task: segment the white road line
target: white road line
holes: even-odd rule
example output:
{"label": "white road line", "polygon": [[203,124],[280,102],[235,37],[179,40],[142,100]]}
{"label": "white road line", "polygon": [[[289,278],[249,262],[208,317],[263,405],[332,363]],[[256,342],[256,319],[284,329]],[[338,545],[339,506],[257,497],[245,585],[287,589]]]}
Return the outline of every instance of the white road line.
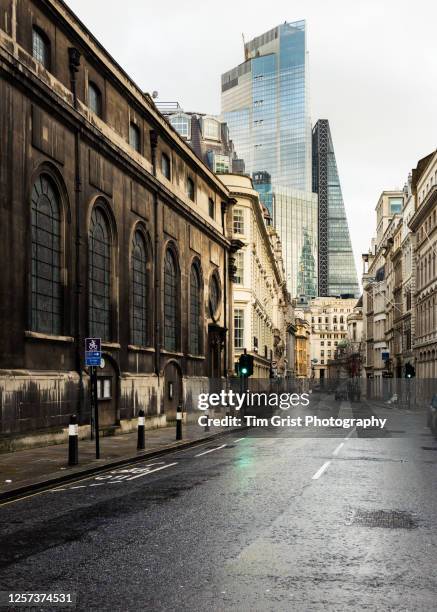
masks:
{"label": "white road line", "polygon": [[326,461],[322,466],[312,477],[313,481],[315,479],[319,479],[320,477],[327,468],[330,465],[331,461]]}
{"label": "white road line", "polygon": [[65,491],[67,489],[63,488],[57,488],[55,489],[51,489],[51,492]]}
{"label": "white road line", "polygon": [[356,430],[355,426],[351,431],[344,439],[345,440],[349,439]]}
{"label": "white road line", "polygon": [[238,442],[245,439],[244,437],[242,438],[241,438],[234,440],[234,442]]}
{"label": "white road line", "polygon": [[102,486],[106,483],[97,483],[95,484],[91,484],[87,486],[93,487],[98,486]]}
{"label": "white road line", "polygon": [[168,468],[172,466],[177,465],[177,462],[173,462],[175,463],[168,464],[154,469],[134,476],[127,479],[128,481],[135,479],[152,473],[158,471]]}
{"label": "white road line", "polygon": [[341,442],[336,448],[333,452],[332,454],[335,456],[338,455],[339,451],[340,451],[344,444],[344,442]]}
{"label": "white road line", "polygon": [[227,446],[225,444],[218,447],[210,449],[196,455],[195,456],[195,457],[199,457],[206,454],[219,450]]}
{"label": "white road line", "polygon": [[75,489],[86,488],[86,485],[82,485],[78,486],[70,487],[70,489]]}

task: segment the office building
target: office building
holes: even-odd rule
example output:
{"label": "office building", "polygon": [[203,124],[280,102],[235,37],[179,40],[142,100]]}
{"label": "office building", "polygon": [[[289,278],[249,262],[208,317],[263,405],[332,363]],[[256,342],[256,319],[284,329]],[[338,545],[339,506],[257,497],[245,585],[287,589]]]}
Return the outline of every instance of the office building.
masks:
{"label": "office building", "polygon": [[318,196],[318,296],[342,296],[359,297],[358,281],[344,204],[330,128],[328,120],[319,120],[314,127],[312,148],[313,162],[313,190]]}

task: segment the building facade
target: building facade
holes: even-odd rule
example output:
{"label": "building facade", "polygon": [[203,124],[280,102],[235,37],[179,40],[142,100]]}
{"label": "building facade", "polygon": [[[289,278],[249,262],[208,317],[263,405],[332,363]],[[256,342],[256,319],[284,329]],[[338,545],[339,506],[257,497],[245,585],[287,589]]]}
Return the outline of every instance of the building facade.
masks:
{"label": "building facade", "polygon": [[301,318],[298,312],[295,321],[296,332],[295,351],[295,366],[296,378],[301,379],[307,379],[311,377],[310,350],[310,342],[311,330],[309,322],[305,318]]}
{"label": "building facade", "polygon": [[151,98],[140,91],[66,5],[59,0],[3,0],[0,5],[0,126],[1,150],[8,153],[0,156],[0,257],[8,263],[0,278],[0,317],[3,329],[0,341],[0,432],[7,435],[64,427],[74,412],[82,425],[89,423],[88,372],[84,365],[84,337],[101,337],[105,364],[99,371],[98,391],[101,426],[110,427],[130,422],[143,408],[154,424],[164,424],[167,418],[174,418],[179,400],[189,406],[196,392],[207,389],[209,377],[225,377],[233,366],[227,346],[227,332],[232,338],[233,313],[229,308],[231,288],[228,272],[230,245],[225,218],[230,201],[227,189],[156,110]]}
{"label": "building facade", "polygon": [[222,175],[221,178],[227,187],[230,195],[235,201],[233,208],[232,235],[235,244],[240,246],[234,256],[235,269],[233,291],[234,325],[234,361],[238,362],[239,357],[245,349],[254,359],[253,378],[287,377],[294,373],[294,355],[287,354],[287,348],[292,346],[288,338],[293,317],[290,298],[286,290],[280,240],[277,233],[271,225],[267,210],[262,205],[249,177],[241,175]]}
{"label": "building facade", "polygon": [[296,308],[296,316],[306,319],[310,326],[310,343],[311,377],[318,379],[324,379],[328,377],[328,361],[334,358],[337,347],[347,339],[347,318],[352,312],[357,302],[356,298],[339,298],[319,297],[311,300],[304,309]]}
{"label": "building facade", "polygon": [[156,106],[182,138],[190,145],[200,159],[216,174],[234,172],[243,174],[245,170],[244,161],[238,158],[229,135],[229,130],[227,124],[221,121],[218,117],[201,113],[186,112],[176,103],[156,102]]}
{"label": "building facade", "polygon": [[313,191],[318,194],[318,296],[341,296],[358,297],[359,293],[358,281],[340,182],[330,128],[328,120],[319,120],[313,129],[313,144],[312,149],[313,169],[312,173]]}
{"label": "building facade", "polygon": [[413,350],[417,377],[424,379],[435,379],[437,375],[437,270],[436,266],[437,248],[437,151],[419,161],[412,174],[412,191],[415,198],[415,210],[409,224],[414,236],[415,291],[414,296],[415,318]]}
{"label": "building facade", "polygon": [[[317,259],[317,203],[313,214],[315,198],[312,194],[311,125],[309,111],[308,60],[306,46],[306,26],[304,20],[293,23],[285,23],[257,37],[245,44],[245,62],[222,75],[222,117],[229,127],[231,137],[240,157],[244,159],[246,171],[252,178],[263,203],[268,209],[279,232],[283,246],[287,283],[293,298],[297,296],[301,259],[307,260],[307,252]],[[317,275],[317,260],[308,285],[303,285],[300,290],[310,296],[317,296],[317,277],[314,292],[312,275]],[[311,209],[307,215],[307,206]]]}

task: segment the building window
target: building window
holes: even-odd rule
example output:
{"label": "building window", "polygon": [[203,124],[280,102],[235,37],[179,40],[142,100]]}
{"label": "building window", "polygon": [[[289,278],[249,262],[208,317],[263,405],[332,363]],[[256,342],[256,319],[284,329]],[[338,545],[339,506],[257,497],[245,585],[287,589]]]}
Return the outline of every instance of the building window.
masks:
{"label": "building window", "polygon": [[110,233],[106,217],[100,207],[95,207],[92,212],[89,236],[89,271],[88,275],[89,285],[89,332],[91,336],[99,337],[105,340],[111,340],[111,244]]}
{"label": "building window", "polygon": [[234,309],[234,349],[244,349],[244,311],[241,309]]}
{"label": "building window", "polygon": [[203,118],[202,123],[202,134],[204,139],[211,140],[220,140],[220,125],[218,121],[214,119],[208,118]]}
{"label": "building window", "polygon": [[191,137],[191,117],[179,114],[175,114],[169,118],[170,123],[179,134],[183,137],[189,140]]}
{"label": "building window", "polygon": [[244,223],[243,210],[238,208],[233,210],[233,229],[234,233],[239,234],[243,234],[244,232]]}
{"label": "building window", "polygon": [[389,200],[389,206],[390,214],[394,214],[399,213],[402,211],[403,202],[403,198],[401,197],[390,197]]}
{"label": "building window", "polygon": [[210,279],[209,286],[209,305],[210,315],[213,320],[217,319],[220,304],[221,300],[221,296],[220,283],[217,274],[213,273]]}
{"label": "building window", "polygon": [[141,152],[141,143],[140,132],[139,128],[135,123],[131,122],[129,128],[129,143],[132,148],[137,152]]}
{"label": "building window", "polygon": [[215,204],[212,198],[209,198],[208,203],[208,211],[209,215],[213,220],[215,217]]}
{"label": "building window", "polygon": [[112,378],[108,377],[101,377],[99,376],[97,380],[97,398],[100,400],[108,400],[112,398]]}
{"label": "building window", "polygon": [[147,267],[147,252],[144,237],[140,231],[136,231],[133,238],[132,251],[132,260],[131,264],[132,268],[132,284],[131,289],[132,293],[131,297],[132,309],[131,334],[131,340],[134,345],[142,346],[146,346],[148,342],[147,333],[147,311],[149,304],[149,293]]}
{"label": "building window", "polygon": [[201,287],[200,276],[198,268],[194,263],[191,267],[190,280],[190,319],[189,342],[189,350],[191,354],[196,355],[201,354]]}
{"label": "building window", "polygon": [[166,178],[171,181],[171,170],[170,159],[168,155],[164,153],[162,153],[161,158],[161,171],[165,178]]}
{"label": "building window", "polygon": [[235,255],[235,266],[236,264],[235,282],[238,284],[244,284],[244,253],[240,251],[238,251]]}
{"label": "building window", "polygon": [[100,90],[95,83],[89,81],[88,86],[88,105],[92,112],[94,112],[97,116],[102,117],[102,98]]}
{"label": "building window", "polygon": [[44,32],[38,28],[34,26],[32,33],[32,54],[35,60],[39,62],[48,70],[50,70],[50,42],[48,38]]}
{"label": "building window", "polygon": [[195,201],[195,189],[194,182],[189,176],[187,179],[187,194],[189,199],[193,201]]}
{"label": "building window", "polygon": [[171,250],[167,249],[165,257],[164,268],[164,349],[171,351],[175,351],[178,347],[177,339],[178,321],[178,289],[179,285],[178,276],[178,270],[175,257]]}
{"label": "building window", "polygon": [[33,186],[31,198],[32,257],[31,276],[31,326],[32,330],[43,333],[60,335],[62,331],[62,288],[60,275],[61,271],[61,240],[60,201],[58,192],[51,180],[46,175],[41,175]]}

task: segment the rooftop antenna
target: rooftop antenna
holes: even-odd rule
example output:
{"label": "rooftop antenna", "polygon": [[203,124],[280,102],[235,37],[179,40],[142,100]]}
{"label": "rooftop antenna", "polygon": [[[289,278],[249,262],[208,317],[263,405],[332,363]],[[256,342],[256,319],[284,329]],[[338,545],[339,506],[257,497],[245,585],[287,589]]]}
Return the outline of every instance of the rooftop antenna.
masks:
{"label": "rooftop antenna", "polygon": [[248,59],[248,51],[246,50],[246,46],[244,33],[242,33],[243,46],[244,52],[244,56],[246,62]]}

